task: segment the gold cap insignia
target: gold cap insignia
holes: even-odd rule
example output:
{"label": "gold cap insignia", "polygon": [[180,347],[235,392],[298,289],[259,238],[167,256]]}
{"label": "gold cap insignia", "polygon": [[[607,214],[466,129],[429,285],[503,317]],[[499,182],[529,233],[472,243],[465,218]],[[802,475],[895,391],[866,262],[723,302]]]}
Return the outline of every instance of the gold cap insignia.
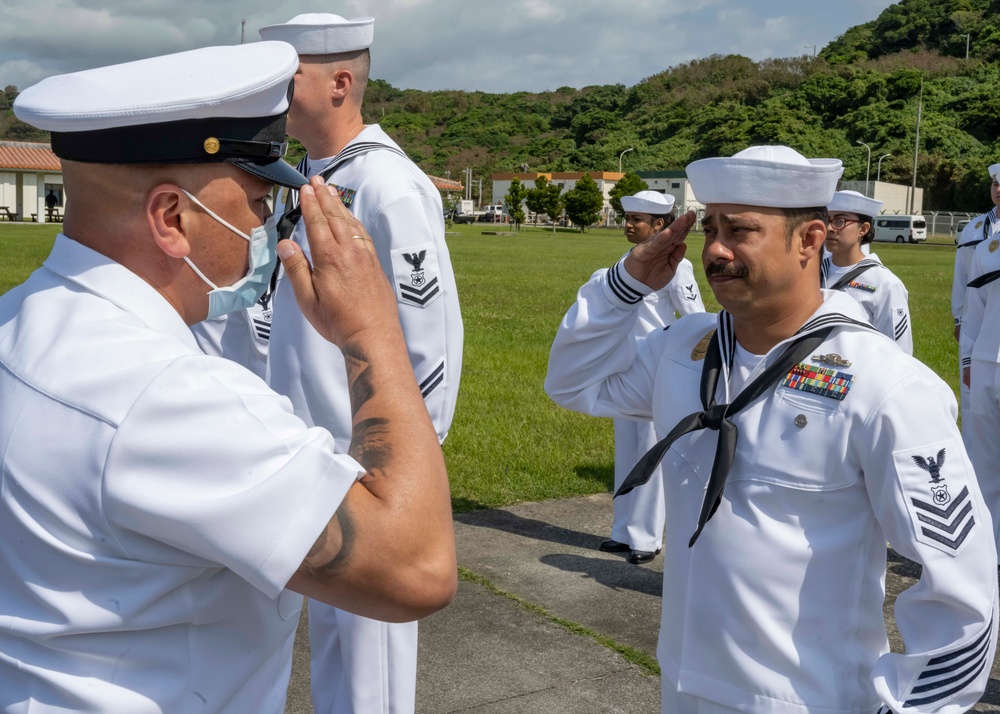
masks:
{"label": "gold cap insignia", "polygon": [[691,353],[691,361],[699,361],[705,358],[707,353],[708,347],[712,338],[716,331],[715,329],[711,329],[693,349]]}
{"label": "gold cap insignia", "polygon": [[205,151],[209,154],[215,154],[219,152],[220,148],[220,144],[219,140],[214,137],[209,137],[204,141],[203,146]]}

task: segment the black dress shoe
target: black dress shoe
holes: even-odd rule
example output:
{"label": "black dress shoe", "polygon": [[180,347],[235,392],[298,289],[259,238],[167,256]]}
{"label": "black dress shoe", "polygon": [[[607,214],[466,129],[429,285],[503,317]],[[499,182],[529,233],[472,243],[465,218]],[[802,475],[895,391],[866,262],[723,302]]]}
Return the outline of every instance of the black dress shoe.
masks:
{"label": "black dress shoe", "polygon": [[643,564],[652,561],[660,551],[659,549],[654,552],[635,550],[631,550],[630,554],[627,561],[632,564]]}
{"label": "black dress shoe", "polygon": [[607,539],[602,541],[599,547],[600,551],[613,553],[626,552],[631,550],[629,545],[611,539]]}

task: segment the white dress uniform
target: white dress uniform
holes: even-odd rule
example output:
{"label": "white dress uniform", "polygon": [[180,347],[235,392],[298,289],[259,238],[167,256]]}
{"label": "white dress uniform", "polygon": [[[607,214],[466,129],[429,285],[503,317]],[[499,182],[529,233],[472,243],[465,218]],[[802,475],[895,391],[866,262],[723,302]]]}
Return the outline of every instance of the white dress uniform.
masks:
{"label": "white dress uniform", "polygon": [[840,277],[859,267],[870,266],[867,270],[839,289],[857,301],[863,308],[867,319],[877,330],[896,342],[906,353],[912,355],[913,351],[912,328],[908,306],[908,292],[898,277],[883,265],[876,254],[870,254],[854,266],[841,267],[834,265],[829,255],[822,262],[823,287],[831,287],[837,283]]}
{"label": "white dress uniform", "polygon": [[[661,549],[665,514],[662,483],[662,468],[657,467],[647,484],[614,499],[613,504],[614,515],[611,538],[620,543],[629,544],[633,550],[655,552]],[[681,316],[705,311],[691,262],[683,258],[672,281],[662,289],[645,296],[637,312],[632,337],[635,341],[675,323],[675,313]],[[615,453],[614,487],[616,491],[637,462],[657,441],[652,422],[627,419],[614,419]],[[607,272],[605,268],[594,275]]]}
{"label": "white dress uniform", "polygon": [[[675,691],[700,699],[713,711],[848,714],[909,711],[955,713],[971,708],[985,689],[995,649],[997,596],[996,555],[989,516],[956,427],[954,395],[939,378],[867,325],[858,303],[839,293],[824,291],[824,303],[799,333],[835,326],[815,355],[791,370],[785,379],[731,418],[740,432],[735,458],[718,510],[690,549],[715,452],[718,432],[699,430],[677,439],[664,457],[667,523],[658,659],[663,673],[664,711],[669,713]],[[653,419],[658,434],[664,434],[686,416],[703,410],[698,388],[709,337],[718,330],[723,366],[715,397],[720,404],[729,402],[785,348],[782,342],[761,358],[739,357],[729,315],[692,315],[634,345],[629,338],[638,305],[621,299],[610,283],[624,284],[641,295],[650,290],[629,276],[620,264],[584,285],[560,327],[551,352],[546,391],[561,406],[593,415]],[[899,553],[923,565],[921,580],[899,596],[894,611],[907,653],[890,653],[883,615],[887,539]]]}
{"label": "white dress uniform", "polygon": [[[996,522],[1000,517],[1000,481],[996,470],[997,458],[1000,454],[1000,444],[997,435],[1000,428],[1000,282],[991,282],[979,288],[968,286],[960,338],[960,356],[963,363],[971,366],[971,383],[969,413],[962,421],[970,456],[979,474],[981,487]],[[993,221],[985,241],[975,247],[969,274],[970,281],[1000,269],[1000,221]],[[996,535],[1000,544],[1000,528]]]}
{"label": "white dress uniform", "polygon": [[307,428],[292,412],[291,405],[248,371],[227,360],[204,356],[176,310],[144,280],[105,257],[60,234],[44,266],[0,299],[0,477],[0,710],[7,712],[282,713],[301,596],[284,589],[362,469],[351,457],[334,454],[332,437],[324,430]]}
{"label": "white dress uniform", "polygon": [[206,354],[228,358],[247,368],[263,380],[266,375],[267,358],[271,321],[271,305],[258,302],[251,308],[215,318],[211,318],[191,326],[191,330],[199,346]]}
{"label": "white dress uniform", "polygon": [[[951,306],[955,325],[962,325],[966,306],[966,293],[976,247],[992,232],[992,226],[997,223],[997,208],[993,209],[987,213],[979,216],[968,223],[960,234],[955,257]],[[963,421],[963,434],[966,433],[967,422],[970,411],[970,392],[964,381],[964,369],[971,367],[971,359],[963,359],[960,354],[959,365],[959,374],[961,414]]]}
{"label": "white dress uniform", "polygon": [[[396,293],[399,315],[414,371],[439,438],[443,441],[453,419],[462,363],[463,330],[455,280],[444,235],[443,212],[439,192],[415,164],[394,151],[376,150],[361,154],[336,170],[328,182],[337,186],[346,205],[368,230],[383,268]],[[320,714],[391,712],[401,714],[414,711],[418,623],[386,624],[310,601],[309,616],[314,708]],[[310,424],[324,426],[333,433],[338,451],[346,453],[350,444],[352,419],[345,367],[339,350],[316,333],[298,309],[289,281],[280,280],[275,298],[269,359],[269,383],[275,390],[290,397],[298,415]],[[343,151],[359,143],[374,142],[399,149],[378,125],[367,126]],[[310,177],[322,172],[332,159],[307,160],[305,173]],[[310,255],[301,223],[292,236]]]}

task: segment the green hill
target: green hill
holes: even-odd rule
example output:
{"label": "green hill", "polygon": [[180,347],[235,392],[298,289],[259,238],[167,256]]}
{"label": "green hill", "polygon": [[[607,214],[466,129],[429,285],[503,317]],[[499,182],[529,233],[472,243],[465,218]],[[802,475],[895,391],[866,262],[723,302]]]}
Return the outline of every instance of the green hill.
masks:
{"label": "green hill", "polygon": [[[923,104],[917,184],[925,188],[925,209],[980,210],[988,199],[987,165],[1000,160],[1000,0],[904,0],[886,9],[876,20],[850,29],[813,57],[753,61],[741,56],[714,56],[673,67],[629,87],[620,84],[532,93],[493,94],[481,92],[400,90],[381,80],[370,81],[365,102],[365,121],[380,123],[428,173],[461,177],[466,166],[487,180],[494,171],[617,170],[619,153],[628,148],[626,170],[681,170],[691,159],[730,154],[752,144],[785,143],[811,156],[838,157],[845,161],[845,180],[865,180],[868,152],[858,141],[872,146],[872,180],[880,155],[891,154],[881,165],[882,179],[909,184],[912,178],[918,96],[923,82]],[[0,120],[0,138],[24,127],[11,123],[8,110]],[[968,60],[965,34],[970,38]]]}

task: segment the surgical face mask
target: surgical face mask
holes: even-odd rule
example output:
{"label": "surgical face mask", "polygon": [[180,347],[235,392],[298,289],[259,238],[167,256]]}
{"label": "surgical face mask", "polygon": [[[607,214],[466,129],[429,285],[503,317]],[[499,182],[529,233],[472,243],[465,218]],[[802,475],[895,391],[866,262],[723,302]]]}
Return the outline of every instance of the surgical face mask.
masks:
{"label": "surgical face mask", "polygon": [[245,276],[230,286],[218,287],[204,275],[186,255],[183,259],[202,280],[213,289],[208,293],[209,301],[208,318],[216,318],[234,312],[252,307],[260,298],[268,287],[277,262],[276,244],[277,240],[277,217],[273,214],[263,226],[254,228],[249,235],[241,231],[209,209],[190,193],[184,189],[184,193],[214,219],[250,243],[248,271]]}

